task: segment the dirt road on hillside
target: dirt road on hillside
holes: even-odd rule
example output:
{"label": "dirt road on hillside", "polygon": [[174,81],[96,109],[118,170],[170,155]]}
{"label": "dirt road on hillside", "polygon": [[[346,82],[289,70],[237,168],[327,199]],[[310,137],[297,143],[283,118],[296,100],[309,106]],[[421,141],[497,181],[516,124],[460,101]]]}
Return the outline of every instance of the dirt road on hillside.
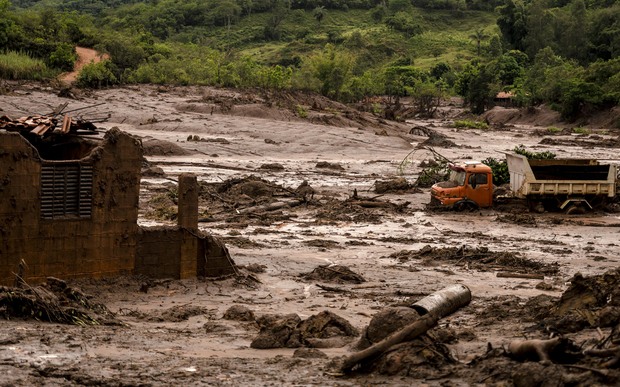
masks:
{"label": "dirt road on hillside", "polygon": [[75,82],[79,73],[84,66],[91,63],[97,63],[110,57],[106,54],[102,54],[93,49],[82,47],[77,46],[76,51],[78,58],[74,66],[74,70],[70,72],[60,75],[59,80],[65,83],[70,84]]}

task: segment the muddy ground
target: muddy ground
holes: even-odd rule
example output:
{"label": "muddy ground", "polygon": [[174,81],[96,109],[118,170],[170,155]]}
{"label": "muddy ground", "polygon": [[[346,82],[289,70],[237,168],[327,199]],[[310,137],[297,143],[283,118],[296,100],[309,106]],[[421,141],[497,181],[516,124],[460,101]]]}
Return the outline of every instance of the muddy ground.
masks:
{"label": "muddy ground", "polygon": [[[435,144],[435,150],[451,160],[498,158],[519,144],[536,151],[553,151],[560,157],[618,159],[618,131],[608,127],[591,127],[586,134],[553,121],[553,113],[539,111],[540,127],[533,116],[522,117],[511,110],[494,109],[489,130],[455,129],[452,121],[463,114],[457,101],[442,107],[439,118],[396,123],[316,97],[288,94],[282,96],[206,88],[139,87],[72,93],[77,99],[58,98],[56,89],[50,86],[5,84],[0,99],[0,114],[14,117],[47,113],[66,101],[71,109],[101,104],[75,113],[86,119],[106,117],[100,131],[116,126],[142,138],[147,160],[141,187],[140,224],[175,224],[175,180],[180,172],[194,172],[201,183],[200,210],[201,228],[224,239],[244,276],[224,279],[162,280],[134,277],[69,282],[115,313],[113,325],[80,326],[15,319],[0,322],[0,385],[374,385],[468,385],[478,383],[504,385],[540,385],[546,378],[556,384],[616,384],[618,371],[604,370],[606,376],[584,369],[536,362],[520,363],[496,352],[515,339],[549,337],[549,328],[540,322],[568,288],[576,273],[591,277],[619,267],[620,214],[600,212],[569,216],[556,213],[528,214],[523,206],[462,213],[428,211],[429,189],[410,187],[433,154],[416,146],[429,138],[412,127],[431,128],[449,140]],[[273,314],[297,314],[301,321],[325,311],[333,312],[361,333],[374,315],[388,307],[405,306],[433,292],[455,283],[470,287],[473,297],[471,304],[441,321],[423,347],[435,354],[410,362],[406,369],[384,364],[346,375],[335,372],[334,362],[352,352],[358,338],[343,340],[340,347],[301,351],[296,348],[259,349],[252,345]],[[612,334],[610,326],[588,325],[559,332],[583,348],[590,348]],[[353,271],[341,281],[315,271],[321,266]],[[376,183],[402,177],[400,190],[376,193]],[[544,280],[497,277],[497,272],[543,275]],[[269,210],[262,206],[285,201],[295,205]],[[552,124],[566,131],[547,130]],[[303,346],[316,341],[302,339]]]}

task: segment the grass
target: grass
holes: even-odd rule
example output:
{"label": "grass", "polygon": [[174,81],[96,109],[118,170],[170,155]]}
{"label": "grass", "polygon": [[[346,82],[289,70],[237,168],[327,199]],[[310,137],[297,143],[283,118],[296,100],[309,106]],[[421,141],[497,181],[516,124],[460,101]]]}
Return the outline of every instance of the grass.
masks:
{"label": "grass", "polygon": [[308,117],[308,113],[306,109],[302,106],[298,104],[297,106],[296,104],[296,112],[297,116],[304,119]]}
{"label": "grass", "polygon": [[488,125],[487,123],[482,121],[462,120],[458,120],[454,122],[454,127],[457,128],[480,129],[488,129]]}
{"label": "grass", "polygon": [[42,60],[32,58],[29,55],[12,51],[10,51],[0,55],[0,78],[14,80],[41,80],[53,76],[54,72],[48,68]]}
{"label": "grass", "polygon": [[562,131],[563,130],[557,127],[548,127],[547,130],[547,132],[552,133],[550,134],[558,133]]}
{"label": "grass", "polygon": [[586,128],[580,127],[576,127],[572,129],[572,132],[578,134],[587,134],[591,132]]}

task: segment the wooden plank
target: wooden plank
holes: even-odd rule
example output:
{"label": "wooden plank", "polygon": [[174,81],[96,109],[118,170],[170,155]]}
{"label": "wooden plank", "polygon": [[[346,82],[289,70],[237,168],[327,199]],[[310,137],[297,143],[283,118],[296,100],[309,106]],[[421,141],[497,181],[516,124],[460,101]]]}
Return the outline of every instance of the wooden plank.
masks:
{"label": "wooden plank", "polygon": [[63,134],[69,133],[72,122],[71,118],[68,114],[64,116],[63,121],[62,127],[61,129],[61,133],[65,133]]}

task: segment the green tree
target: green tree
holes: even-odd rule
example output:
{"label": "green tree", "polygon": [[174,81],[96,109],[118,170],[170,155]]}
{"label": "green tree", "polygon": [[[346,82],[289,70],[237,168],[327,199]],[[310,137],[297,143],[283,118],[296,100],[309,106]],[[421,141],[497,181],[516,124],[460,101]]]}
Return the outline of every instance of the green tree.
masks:
{"label": "green tree", "polygon": [[387,11],[385,6],[380,4],[371,10],[371,16],[373,20],[377,23],[380,23],[384,18],[387,15]]}
{"label": "green tree", "polygon": [[554,40],[555,33],[554,29],[557,22],[555,14],[549,10],[547,4],[549,0],[534,0],[530,5],[528,9],[528,14],[526,20],[527,35],[523,38],[524,51],[532,58],[542,49],[546,47],[550,47],[556,50],[557,46]]}
{"label": "green tree", "polygon": [[475,62],[467,65],[458,76],[455,88],[458,94],[464,97],[465,103],[469,105],[471,111],[475,114],[481,114],[492,105],[494,97],[499,90],[497,76],[494,65],[483,65]]}
{"label": "green tree", "polygon": [[503,54],[503,49],[501,41],[499,36],[494,34],[491,38],[489,42],[488,50],[488,54],[492,57],[497,57]]}
{"label": "green tree", "polygon": [[561,54],[567,58],[575,59],[584,65],[588,60],[588,52],[587,48],[589,44],[587,36],[584,32],[588,25],[586,8],[584,0],[573,0],[564,15],[562,22],[559,28],[562,32],[559,36],[558,46],[562,48]]}
{"label": "green tree", "polygon": [[371,96],[380,95],[384,93],[384,81],[382,75],[374,71],[366,71],[360,76],[356,77],[352,77],[348,85],[349,102],[358,101]]}
{"label": "green tree", "polygon": [[469,36],[472,40],[473,39],[476,43],[477,50],[476,51],[478,56],[480,56],[481,52],[481,45],[483,41],[489,37],[488,34],[486,34],[482,28],[478,28],[474,33]]}
{"label": "green tree", "polygon": [[322,6],[317,6],[313,11],[313,16],[318,23],[320,25],[325,15],[325,8]]}
{"label": "green tree", "polygon": [[399,97],[407,95],[414,89],[417,84],[428,81],[428,74],[425,72],[410,65],[401,65],[385,67],[384,71],[385,93],[392,97]]}
{"label": "green tree", "polygon": [[503,6],[498,7],[499,15],[497,22],[504,39],[508,44],[511,47],[518,50],[524,51],[524,40],[527,34],[526,21],[526,16],[525,7],[521,0],[506,0]]}
{"label": "green tree", "polygon": [[440,62],[433,66],[430,71],[430,75],[437,80],[441,79],[443,75],[452,71],[451,67],[446,63],[444,62]]}
{"label": "green tree", "polygon": [[47,62],[47,64],[51,67],[57,68],[66,71],[73,71],[74,64],[77,59],[77,55],[74,46],[68,43],[60,43],[54,52],[52,52]]}
{"label": "green tree", "polygon": [[549,90],[551,90],[549,82],[547,78],[554,72],[554,69],[561,68],[564,64],[564,60],[560,57],[550,48],[546,47],[537,53],[531,66],[527,69],[525,74],[516,90],[516,97],[519,103],[524,106],[533,106],[541,103],[546,100],[550,101],[555,97],[551,97]]}
{"label": "green tree", "polygon": [[280,31],[280,27],[282,23],[287,17],[290,12],[290,2],[283,0],[273,0],[273,6],[270,15],[264,28],[264,35],[265,39],[270,40],[279,40],[281,35]]}
{"label": "green tree", "polygon": [[404,33],[407,37],[411,37],[417,34],[422,32],[422,28],[415,22],[413,18],[409,13],[403,12],[398,12],[386,18],[385,23],[387,26],[393,29]]}
{"label": "green tree", "polygon": [[307,62],[312,74],[320,82],[320,93],[331,98],[338,99],[343,87],[350,77],[350,71],[352,67],[353,57],[347,53],[339,50],[331,44],[327,44],[323,51],[310,57]]}
{"label": "green tree", "polygon": [[411,0],[389,0],[388,4],[388,8],[392,13],[403,12],[407,12],[412,10],[412,5]]}
{"label": "green tree", "polygon": [[435,83],[427,82],[420,82],[414,86],[411,95],[412,95],[416,112],[420,116],[429,118],[433,116],[440,104],[441,100],[445,97],[445,93],[441,86]]}
{"label": "green tree", "polygon": [[616,4],[607,8],[589,11],[589,17],[590,21],[587,34],[591,47],[591,52],[594,57],[606,60],[620,57],[620,3],[616,2]]}
{"label": "green tree", "polygon": [[217,1],[217,6],[212,10],[212,14],[216,23],[216,24],[225,25],[229,31],[231,26],[235,21],[236,21],[242,12],[242,8],[238,4],[231,0]]}

